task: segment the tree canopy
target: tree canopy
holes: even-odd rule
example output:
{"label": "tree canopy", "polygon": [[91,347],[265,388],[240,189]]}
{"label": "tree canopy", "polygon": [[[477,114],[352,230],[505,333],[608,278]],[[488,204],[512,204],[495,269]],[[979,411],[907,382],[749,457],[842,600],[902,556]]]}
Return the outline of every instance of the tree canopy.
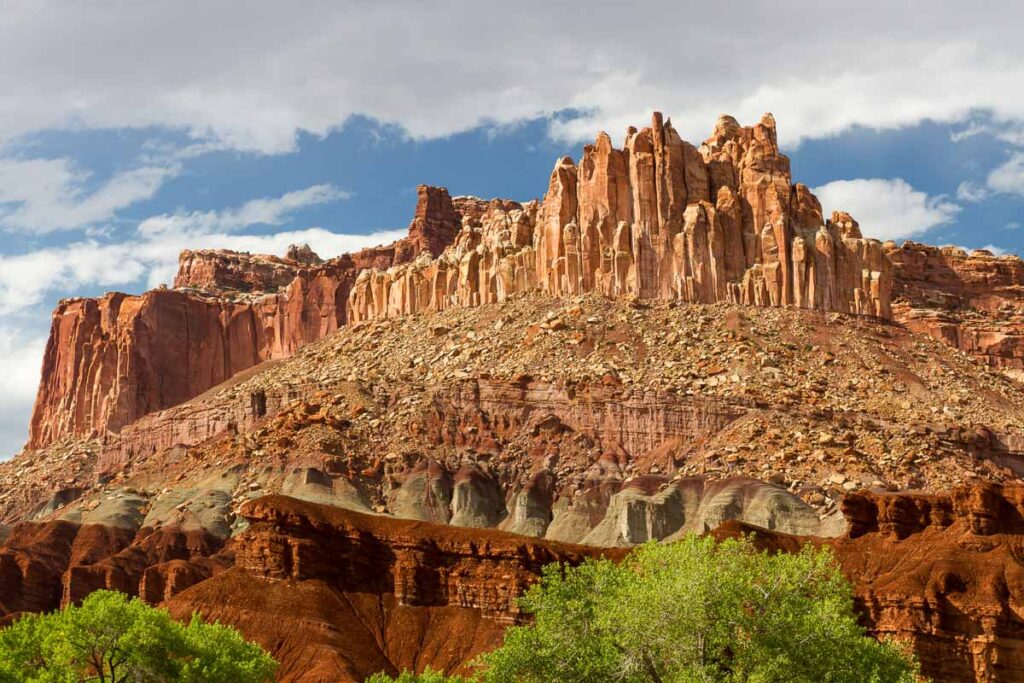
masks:
{"label": "tree canopy", "polygon": [[174,621],[165,610],[153,608],[140,600],[113,591],[98,591],[89,595],[81,604],[48,614],[23,616],[0,632],[0,683],[70,683],[84,681],[104,683],[172,681],[222,683],[261,683],[272,679],[278,664],[259,646],[247,641],[234,629],[217,623],[207,624],[195,615],[187,625]]}
{"label": "tree canopy", "polygon": [[[676,543],[643,545],[618,564],[605,560],[591,560],[573,569],[551,564],[520,601],[534,623],[508,629],[502,647],[479,658],[477,680],[489,683],[591,683],[597,681],[632,683],[748,682],[753,683],[909,683],[918,679],[916,663],[897,645],[872,639],[857,622],[850,585],[839,572],[829,552],[806,547],[796,554],[759,552],[748,538],[722,541],[691,535]],[[400,683],[436,683],[453,680],[431,673],[424,675],[405,674]],[[378,677],[373,683],[384,683],[393,679]]]}

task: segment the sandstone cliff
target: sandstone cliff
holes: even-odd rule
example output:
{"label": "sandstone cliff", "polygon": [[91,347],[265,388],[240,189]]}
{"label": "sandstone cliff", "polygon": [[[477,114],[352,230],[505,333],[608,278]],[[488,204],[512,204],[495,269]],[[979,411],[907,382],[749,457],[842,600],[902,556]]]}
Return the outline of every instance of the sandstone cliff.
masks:
{"label": "sandstone cliff", "polygon": [[898,246],[891,242],[885,244],[885,251],[894,268],[894,310],[896,319],[914,331],[926,333],[974,356],[991,366],[1003,369],[1019,379],[1024,377],[1024,261],[1014,255],[995,256],[986,250],[975,250],[969,254],[958,247],[937,247],[911,242]]}
{"label": "sandstone cliff", "polygon": [[556,162],[544,200],[523,205],[493,202],[480,218],[465,219],[462,231],[441,258],[420,257],[407,266],[361,273],[350,294],[350,319],[356,321],[500,301],[515,293],[537,289],[556,295],[575,295],[587,292],[706,303],[731,302],[762,306],[793,306],[890,318],[891,269],[879,242],[862,238],[855,220],[841,212],[824,222],[820,204],[804,185],[792,184],[788,158],[779,152],[774,119],[768,114],[756,126],[743,128],[731,117],[720,118],[711,137],[698,149],[681,139],[670,124],[655,114],[650,128],[628,130],[624,149],[615,149],[605,133],[585,149],[578,165],[567,157]]}
{"label": "sandstone cliff", "polygon": [[415,215],[406,238],[390,246],[368,249],[324,262],[309,250],[293,249],[286,258],[218,251],[182,252],[174,290],[160,289],[136,296],[114,293],[98,299],[63,300],[53,314],[51,332],[44,358],[41,382],[30,426],[29,448],[39,448],[65,437],[90,437],[113,432],[149,413],[181,403],[263,361],[290,356],[302,345],[321,338],[346,323],[346,301],[357,274],[362,268],[388,266],[410,260],[419,254],[439,254],[458,230],[461,218],[445,189],[421,186]]}

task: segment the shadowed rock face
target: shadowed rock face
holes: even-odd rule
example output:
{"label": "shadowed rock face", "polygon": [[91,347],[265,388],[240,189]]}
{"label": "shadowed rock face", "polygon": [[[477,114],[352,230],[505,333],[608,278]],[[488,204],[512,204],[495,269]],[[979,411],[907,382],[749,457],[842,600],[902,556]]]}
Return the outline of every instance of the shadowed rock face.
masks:
{"label": "shadowed rock face", "polygon": [[755,126],[742,128],[732,117],[721,117],[711,137],[698,149],[684,141],[657,112],[649,128],[628,130],[624,149],[615,149],[604,132],[585,149],[578,165],[567,157],[557,161],[543,202],[509,206],[494,201],[479,218],[465,217],[462,231],[439,259],[423,256],[400,268],[362,272],[350,294],[350,318],[356,321],[500,301],[515,293],[537,289],[556,295],[575,295],[587,292],[706,303],[731,302],[762,306],[790,306],[890,318],[891,268],[878,241],[862,239],[857,223],[847,214],[837,213],[826,223],[819,203],[804,185],[792,185],[788,159],[778,151],[774,119],[768,114]]}
{"label": "shadowed rock face", "polygon": [[80,600],[97,589],[117,590],[157,603],[231,565],[232,554],[223,552],[224,541],[202,531],[183,532],[177,529],[135,529],[97,524],[80,525],[66,520],[48,522],[26,522],[16,526],[0,550],[0,622],[23,612],[47,612]]}

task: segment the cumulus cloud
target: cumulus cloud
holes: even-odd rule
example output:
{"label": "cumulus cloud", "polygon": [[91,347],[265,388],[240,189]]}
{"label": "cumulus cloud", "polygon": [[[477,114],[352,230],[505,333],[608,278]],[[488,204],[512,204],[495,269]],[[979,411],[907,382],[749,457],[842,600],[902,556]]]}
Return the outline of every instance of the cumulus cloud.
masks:
{"label": "cumulus cloud", "polygon": [[142,222],[137,230],[144,236],[173,233],[191,233],[208,234],[218,232],[227,232],[253,225],[279,225],[297,209],[309,206],[334,202],[349,198],[350,194],[329,184],[322,184],[287,193],[277,198],[263,198],[252,200],[238,208],[221,211],[193,212],[182,212],[151,217]]}
{"label": "cumulus cloud", "polygon": [[[234,149],[272,153],[293,150],[298,130],[324,135],[357,113],[400,125],[413,137],[438,137],[486,123],[502,125],[571,108],[585,113],[579,120],[555,122],[552,134],[573,139],[592,137],[599,127],[615,134],[645,118],[654,107],[666,111],[691,140],[707,133],[716,115],[726,110],[750,121],[771,109],[780,121],[783,140],[832,135],[852,125],[891,127],[931,120],[960,121],[983,109],[1002,121],[1024,120],[1024,45],[1015,34],[1024,17],[1024,6],[1004,3],[997,11],[981,11],[966,3],[944,5],[940,13],[924,2],[753,2],[727,13],[716,3],[650,0],[623,11],[621,4],[596,0],[582,13],[577,4],[525,0],[517,3],[454,0],[441,11],[431,4],[393,1],[317,3],[300,11],[276,0],[252,0],[241,18],[236,3],[218,0],[147,3],[124,0],[92,4],[61,0],[6,4],[0,23],[0,60],[10,67],[0,71],[0,129],[6,137],[58,126],[115,127],[169,126]],[[849,36],[870,35],[871,50]],[[182,35],[189,36],[189,49],[181,50]]]}
{"label": "cumulus cloud", "polygon": [[39,380],[39,373],[46,342],[46,336],[33,335],[19,328],[0,324],[0,374],[3,378],[3,390],[0,394],[0,461],[19,452],[27,437],[27,427]]}
{"label": "cumulus cloud", "polygon": [[151,198],[167,180],[176,175],[180,170],[178,165],[145,166],[118,173],[94,189],[86,190],[91,174],[79,168],[68,158],[46,159],[0,158],[0,227],[15,231],[40,233],[83,228],[112,218],[117,211],[140,201]]}
{"label": "cumulus cloud", "polygon": [[319,228],[281,231],[273,234],[236,234],[240,230],[257,225],[280,225],[289,219],[294,211],[307,206],[342,200],[348,194],[330,185],[317,185],[277,197],[252,200],[237,208],[214,212],[195,212],[159,216],[143,220],[131,241],[109,243],[90,239],[16,255],[0,256],[0,315],[15,313],[39,304],[51,292],[74,291],[87,287],[122,287],[143,281],[150,287],[170,283],[176,270],[178,253],[183,249],[222,248],[260,253],[283,253],[289,244],[307,242],[324,257],[390,242],[405,235],[405,230],[387,230],[364,234],[338,234]]}
{"label": "cumulus cloud", "polygon": [[907,238],[953,220],[960,210],[959,206],[941,197],[930,197],[926,193],[916,190],[901,178],[891,179],[859,179],[834,181],[813,190],[821,201],[827,215],[834,210],[844,210],[849,212],[857,219],[865,236],[883,240]]}
{"label": "cumulus cloud", "polygon": [[1024,196],[1024,152],[1014,152],[1007,161],[994,169],[987,178],[987,186],[993,191]]}

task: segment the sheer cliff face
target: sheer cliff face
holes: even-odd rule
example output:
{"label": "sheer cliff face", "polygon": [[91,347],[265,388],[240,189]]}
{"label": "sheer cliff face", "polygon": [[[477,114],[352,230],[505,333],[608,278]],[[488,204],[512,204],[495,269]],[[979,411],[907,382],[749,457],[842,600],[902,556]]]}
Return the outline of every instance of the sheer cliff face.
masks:
{"label": "sheer cliff face", "polygon": [[474,202],[453,202],[445,189],[420,186],[417,209],[407,238],[388,246],[373,248],[323,262],[307,248],[293,248],[285,258],[218,251],[183,252],[174,289],[154,290],[138,296],[111,293],[101,298],[64,300],[55,311],[42,370],[42,378],[30,426],[29,448],[40,448],[66,437],[96,436],[115,431],[149,413],[181,403],[263,361],[290,356],[303,345],[326,335],[345,324],[348,295],[360,269],[386,268],[423,254],[438,255],[452,241],[462,221],[455,204],[477,211]]}
{"label": "sheer cliff face", "polygon": [[897,320],[912,330],[928,334],[942,340],[1019,379],[1024,377],[1024,261],[1013,255],[995,256],[986,250],[975,250],[969,254],[958,247],[937,247],[910,242],[899,246],[890,242],[885,245],[886,254],[893,264],[895,277],[894,298],[894,314]]}
{"label": "sheer cliff face", "polygon": [[707,303],[730,302],[764,306],[793,306],[890,318],[891,268],[878,241],[863,239],[851,216],[837,213],[826,223],[819,203],[804,185],[792,185],[788,159],[778,151],[774,119],[768,114],[754,127],[740,127],[732,117],[721,117],[712,136],[698,149],[681,139],[671,125],[656,113],[649,128],[628,130],[624,149],[615,149],[606,133],[584,149],[579,165],[567,157],[556,162],[544,200],[538,204],[491,203],[479,216],[464,216],[462,232],[440,258],[421,257],[403,267],[361,273],[350,295],[350,320],[362,320],[499,301],[514,293],[537,288],[559,296],[588,292]]}

